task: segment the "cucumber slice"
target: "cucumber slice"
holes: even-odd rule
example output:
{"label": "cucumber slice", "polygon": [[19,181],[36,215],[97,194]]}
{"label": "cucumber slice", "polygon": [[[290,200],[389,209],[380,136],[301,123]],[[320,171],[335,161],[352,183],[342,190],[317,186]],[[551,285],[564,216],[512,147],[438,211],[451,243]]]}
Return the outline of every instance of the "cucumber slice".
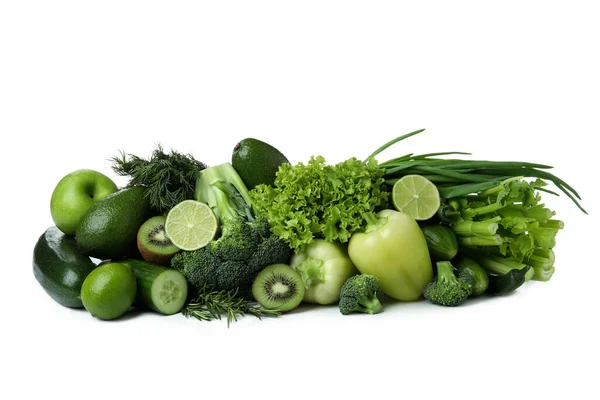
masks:
{"label": "cucumber slice", "polygon": [[146,307],[165,315],[171,315],[179,312],[183,307],[186,301],[188,293],[188,284],[186,279],[182,273],[171,268],[139,260],[125,260],[124,262],[130,265],[133,269],[138,284],[136,299],[136,304]]}

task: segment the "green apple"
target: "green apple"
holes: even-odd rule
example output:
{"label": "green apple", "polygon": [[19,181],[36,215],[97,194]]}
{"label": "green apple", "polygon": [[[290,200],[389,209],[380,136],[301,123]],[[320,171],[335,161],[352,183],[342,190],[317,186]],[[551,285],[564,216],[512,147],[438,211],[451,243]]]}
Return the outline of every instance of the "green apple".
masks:
{"label": "green apple", "polygon": [[74,235],[81,220],[92,204],[101,199],[119,190],[116,185],[111,179],[99,172],[87,169],[80,169],[67,175],[60,180],[53,192],[51,198],[50,207],[51,215],[56,226],[64,233],[68,235]]}

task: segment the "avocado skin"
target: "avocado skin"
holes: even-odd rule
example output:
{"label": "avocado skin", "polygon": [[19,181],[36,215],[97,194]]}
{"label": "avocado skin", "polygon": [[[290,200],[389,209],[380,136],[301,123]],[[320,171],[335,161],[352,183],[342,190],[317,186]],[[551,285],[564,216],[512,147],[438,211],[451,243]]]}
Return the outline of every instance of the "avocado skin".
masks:
{"label": "avocado skin", "polygon": [[78,248],[74,238],[66,235],[55,226],[51,226],[41,235],[34,248],[33,255],[33,270],[35,278],[50,297],[63,306],[74,308],[84,308],[80,296],[81,288],[86,277],[97,265],[87,256],[83,255]]}
{"label": "avocado skin", "polygon": [[93,204],[85,215],[76,231],[76,236],[78,247],[83,254],[103,260],[109,259],[113,260],[128,257],[136,257],[140,255],[137,249],[137,234],[141,225],[152,216],[152,212],[149,200],[145,194],[145,189],[141,187],[129,187],[120,190],[104,198]]}
{"label": "avocado skin", "polygon": [[277,172],[280,166],[285,163],[289,163],[288,159],[277,149],[271,145],[267,143],[254,138],[245,138],[238,143],[234,148],[232,156],[232,165],[242,179],[249,190],[258,185],[263,184],[273,186]]}

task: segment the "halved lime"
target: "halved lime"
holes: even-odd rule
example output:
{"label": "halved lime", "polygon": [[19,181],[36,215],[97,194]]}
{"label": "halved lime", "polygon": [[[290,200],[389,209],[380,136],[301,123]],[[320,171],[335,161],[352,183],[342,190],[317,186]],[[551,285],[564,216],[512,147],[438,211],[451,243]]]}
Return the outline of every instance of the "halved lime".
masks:
{"label": "halved lime", "polygon": [[172,208],[167,215],[165,226],[165,233],[174,245],[183,250],[189,251],[196,250],[205,246],[215,238],[218,228],[218,221],[213,211],[207,204],[193,200],[185,200]]}
{"label": "halved lime", "polygon": [[394,184],[392,192],[392,199],[394,207],[399,211],[404,213],[419,221],[427,220],[434,216],[440,205],[440,199],[438,189],[432,182],[420,175],[406,175],[400,179]]}

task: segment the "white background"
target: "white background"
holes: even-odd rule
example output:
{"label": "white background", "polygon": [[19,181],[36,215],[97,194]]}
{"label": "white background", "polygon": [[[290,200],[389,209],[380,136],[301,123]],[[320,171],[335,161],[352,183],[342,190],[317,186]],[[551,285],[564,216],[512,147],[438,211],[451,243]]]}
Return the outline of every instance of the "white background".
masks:
{"label": "white background", "polygon": [[[598,243],[597,166],[600,99],[599,13],[593,2],[465,1],[432,2],[280,1],[209,2],[103,1],[7,1],[0,4],[0,133],[2,137],[3,282],[1,290],[2,328],[1,333],[2,399],[18,399],[34,396],[69,399],[124,398],[308,398],[312,399],[383,398],[541,398],[548,395],[578,399],[598,398]],[[101,171],[123,186],[126,181],[112,173],[108,159],[122,150],[147,157],[157,143],[191,154],[211,165],[229,161],[232,148],[239,139],[255,136],[280,148],[292,162],[307,161],[311,154],[321,154],[333,163],[355,155],[362,158],[393,137],[421,128],[427,131],[382,155],[381,160],[409,152],[471,151],[477,159],[534,161],[554,165],[556,173],[579,190],[590,216],[583,215],[566,197],[546,198],[567,226],[558,236],[556,273],[549,283],[531,282],[509,297],[477,300],[450,310],[425,303],[395,304],[376,316],[341,316],[336,308],[303,308],[277,319],[258,321],[248,316],[228,329],[225,322],[203,323],[180,316],[136,315],[113,322],[102,322],[81,311],[64,308],[51,300],[32,277],[31,254],[36,240],[50,224],[49,199],[56,183],[67,173],[84,167]]]}

